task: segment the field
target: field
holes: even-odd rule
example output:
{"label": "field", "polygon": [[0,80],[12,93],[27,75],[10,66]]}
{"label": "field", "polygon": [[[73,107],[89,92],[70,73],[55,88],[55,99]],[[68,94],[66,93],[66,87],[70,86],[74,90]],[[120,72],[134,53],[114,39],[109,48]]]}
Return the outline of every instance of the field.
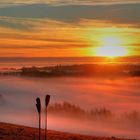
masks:
{"label": "field", "polygon": [[[10,124],[4,123],[0,123],[0,140],[37,140],[38,138],[38,130],[37,128],[33,128],[24,126]],[[48,133],[48,140],[129,140],[127,139],[111,137],[109,138],[105,137],[89,136],[74,134],[60,132],[54,131],[49,130]],[[42,128],[41,134],[42,132],[42,136],[41,140],[45,139],[44,138],[44,131]]]}

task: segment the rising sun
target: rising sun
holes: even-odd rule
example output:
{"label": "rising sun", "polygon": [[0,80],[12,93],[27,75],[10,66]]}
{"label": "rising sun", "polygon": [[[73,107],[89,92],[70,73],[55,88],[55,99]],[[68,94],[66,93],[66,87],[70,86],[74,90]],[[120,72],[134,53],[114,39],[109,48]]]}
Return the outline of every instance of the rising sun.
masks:
{"label": "rising sun", "polygon": [[102,39],[102,44],[99,48],[98,46],[95,51],[96,55],[96,56],[100,56],[112,58],[121,56],[125,56],[127,54],[127,50],[123,47],[121,45],[121,40],[119,38],[113,37],[106,37]]}

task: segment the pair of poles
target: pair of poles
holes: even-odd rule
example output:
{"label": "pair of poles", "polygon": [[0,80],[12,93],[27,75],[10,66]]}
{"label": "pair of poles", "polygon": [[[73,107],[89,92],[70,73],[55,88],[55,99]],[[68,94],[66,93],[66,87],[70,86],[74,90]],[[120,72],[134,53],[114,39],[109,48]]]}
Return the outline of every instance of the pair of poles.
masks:
{"label": "pair of poles", "polygon": [[[41,102],[39,97],[37,98],[36,99],[36,106],[39,116],[39,127],[38,131],[39,137],[38,135],[38,140],[41,140]],[[46,95],[45,100],[45,140],[47,140],[47,109],[50,99],[50,95]]]}

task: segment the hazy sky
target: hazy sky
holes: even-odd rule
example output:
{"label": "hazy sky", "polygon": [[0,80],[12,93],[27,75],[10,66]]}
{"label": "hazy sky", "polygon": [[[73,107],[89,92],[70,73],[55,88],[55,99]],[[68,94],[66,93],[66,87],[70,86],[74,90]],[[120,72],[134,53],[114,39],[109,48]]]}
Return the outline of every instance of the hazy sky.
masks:
{"label": "hazy sky", "polygon": [[120,48],[115,50],[117,51],[119,56],[123,50],[125,55],[140,55],[140,28],[140,0],[46,0],[0,0],[0,28],[1,32],[0,37],[0,57],[24,57],[22,56],[30,57],[47,57],[80,56],[95,56],[104,54],[101,52],[97,52],[97,48],[101,47],[101,51],[105,51],[102,47],[110,45],[106,49],[111,50],[105,54],[111,53],[115,53],[110,49],[116,47]]}

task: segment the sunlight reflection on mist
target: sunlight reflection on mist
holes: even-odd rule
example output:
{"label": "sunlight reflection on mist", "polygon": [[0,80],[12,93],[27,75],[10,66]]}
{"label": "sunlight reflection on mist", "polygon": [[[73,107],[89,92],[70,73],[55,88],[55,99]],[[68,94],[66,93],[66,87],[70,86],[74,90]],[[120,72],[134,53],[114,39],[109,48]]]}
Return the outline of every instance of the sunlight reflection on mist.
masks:
{"label": "sunlight reflection on mist", "polygon": [[[46,94],[51,94],[51,104],[56,102],[61,103],[65,101],[69,102],[73,104],[77,105],[86,110],[89,110],[93,108],[97,108],[104,107],[116,113],[127,112],[132,110],[140,111],[140,94],[139,92],[140,88],[139,84],[140,82],[140,78],[135,78],[113,79],[106,79],[84,78],[34,78],[12,77],[0,77],[0,110],[1,114],[0,116],[0,120],[4,122],[14,123],[32,126],[36,127],[38,122],[37,118],[37,114],[35,106],[35,100],[37,96],[41,97],[42,101],[42,107],[44,103],[44,98]],[[123,129],[118,125],[114,127],[115,124],[111,123],[107,124],[91,122],[87,120],[79,120],[67,118],[63,116],[61,117],[56,117],[49,114],[49,128],[51,129],[79,133],[99,135],[112,135],[123,136],[140,137],[139,131],[140,127],[136,128],[125,125]],[[81,121],[83,122],[81,125]]]}

